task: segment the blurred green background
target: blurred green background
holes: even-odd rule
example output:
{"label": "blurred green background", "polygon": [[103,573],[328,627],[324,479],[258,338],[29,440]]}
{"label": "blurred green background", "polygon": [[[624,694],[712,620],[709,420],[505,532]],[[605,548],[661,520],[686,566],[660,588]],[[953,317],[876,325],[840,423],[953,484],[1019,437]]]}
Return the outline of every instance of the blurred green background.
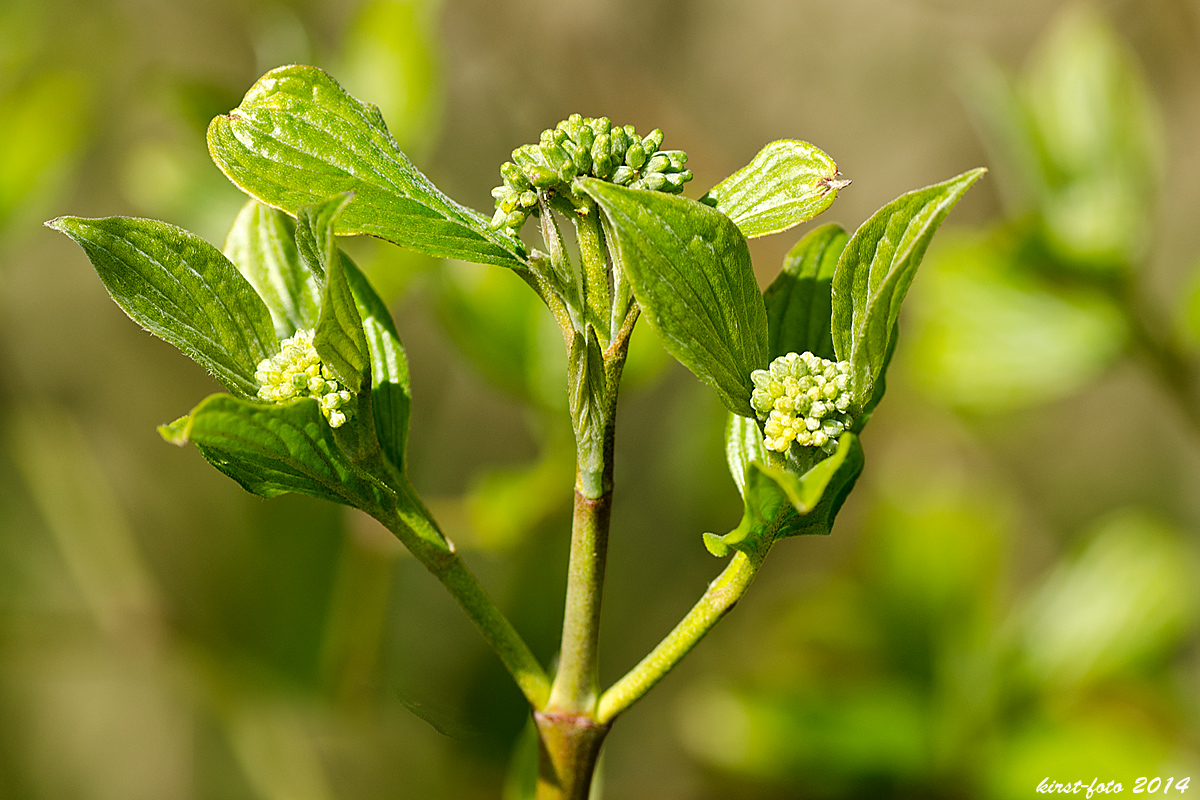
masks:
{"label": "blurred green background", "polygon": [[[452,197],[485,211],[507,153],[573,111],[666,131],[667,145],[689,151],[696,197],[776,138],[805,138],[830,153],[853,184],[822,219],[853,227],[895,195],[983,163],[993,171],[952,216],[914,284],[886,400],[866,433],[867,470],[831,537],[783,542],[742,604],[672,676],[615,726],[604,756],[604,798],[1027,798],[1044,776],[1065,782],[1200,777],[1200,405],[1195,384],[1200,332],[1200,5],[1194,0],[1132,0],[1083,6],[1033,0],[741,0],[511,0],[294,0],[0,0],[0,797],[61,800],[350,800],[378,798],[522,798],[507,765],[527,743],[522,699],[474,630],[435,582],[368,518],[304,498],[256,499],[153,430],[218,388],[201,370],[129,322],[109,299],[78,248],[39,224],[56,214],[153,216],[191,228],[218,245],[243,199],[207,159],[203,130],[271,66],[314,62],[381,109],[403,148]],[[411,360],[414,393],[410,473],[452,537],[543,660],[553,658],[561,619],[572,469],[559,339],[529,290],[503,270],[437,262],[368,240],[346,244],[390,302]],[[699,536],[736,525],[741,506],[723,460],[720,403],[641,330],[624,391],[601,669],[606,683],[624,673],[675,623],[719,569]],[[760,281],[768,282],[802,229],[751,244]]]}

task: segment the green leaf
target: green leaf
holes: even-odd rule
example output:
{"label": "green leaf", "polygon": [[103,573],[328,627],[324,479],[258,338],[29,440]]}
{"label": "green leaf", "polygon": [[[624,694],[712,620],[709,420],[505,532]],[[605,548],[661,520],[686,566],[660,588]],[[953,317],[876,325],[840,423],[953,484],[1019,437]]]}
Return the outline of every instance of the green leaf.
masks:
{"label": "green leaf", "polygon": [[850,182],[837,180],[837,166],[829,156],[811,144],[794,140],[779,140],[766,145],[749,164],[711,189],[700,202],[714,207],[730,218],[748,239],[783,231],[816,217],[832,205],[840,189]]}
{"label": "green leaf", "polygon": [[214,247],[193,233],[163,222],[125,217],[94,219],[61,217],[46,224],[80,243],[113,299],[138,325],[182,350],[234,393],[244,397],[254,397],[258,388],[255,374],[258,363],[278,352],[278,342],[268,308],[233,264]]}
{"label": "green leaf", "polygon": [[392,491],[353,465],[335,442],[332,431],[314,399],[306,398],[282,405],[247,402],[227,395],[212,395],[196,406],[189,415],[158,430],[165,440],[180,446],[194,442],[207,460],[250,492],[268,498],[292,492],[334,501],[376,514],[396,507],[396,498]]}
{"label": "green leaf", "polygon": [[338,216],[351,199],[347,194],[298,210],[296,231],[297,247],[301,260],[324,286],[321,307],[314,335],[314,345],[323,363],[333,371],[335,377],[350,391],[358,393],[369,387],[370,361],[363,325],[354,296],[347,279],[344,264],[348,260],[337,248],[333,231]]}
{"label": "green leaf", "polygon": [[835,359],[831,329],[832,309],[831,290],[833,275],[840,255],[849,237],[840,226],[833,224],[817,228],[801,239],[786,256],[782,271],[764,293],[767,314],[769,354],[772,360],[784,354],[810,352],[825,359]]}
{"label": "green leaf", "polygon": [[241,105],[228,115],[215,118],[208,130],[209,149],[215,163],[238,187],[267,204],[295,214],[301,207],[353,190],[355,197],[338,221],[338,234],[370,234],[423,253],[521,269],[528,265],[520,240],[490,229],[485,218],[448,198],[412,165],[390,134],[377,108],[354,99],[324,71],[308,66],[284,66],[268,73],[249,90]]}
{"label": "green leaf", "polygon": [[834,350],[839,360],[850,360],[855,407],[865,409],[874,394],[876,382],[882,377],[889,351],[893,344],[901,304],[935,232],[966,191],[987,171],[979,167],[944,182],[905,194],[880,209],[855,232],[841,254],[833,279],[832,292],[832,326]]}
{"label": "green leaf", "polygon": [[727,451],[731,472],[743,495],[744,515],[737,528],[723,536],[706,532],[704,539],[707,549],[716,556],[726,556],[731,549],[746,550],[787,537],[810,534],[828,534],[837,515],[863,468],[863,453],[858,437],[849,432],[839,439],[838,449],[801,475],[749,458],[755,449],[762,451],[760,435],[756,446],[751,439],[757,433],[757,426],[732,420],[727,430]]}
{"label": "green leaf", "polygon": [[712,386],[728,409],[743,416],[755,416],[749,402],[753,388],[749,373],[768,364],[766,309],[754,275],[745,238],[727,216],[691,199],[656,192],[631,190],[595,179],[580,180],[580,186],[597,201],[611,222],[621,263],[642,311],[668,351],[702,380]]}
{"label": "green leaf", "polygon": [[316,324],[320,302],[320,292],[314,276],[301,265],[295,239],[295,225],[291,218],[282,212],[251,199],[243,206],[227,236],[224,246],[224,254],[241,271],[270,310],[277,336],[282,340],[295,334],[296,330],[313,328]]}
{"label": "green leaf", "polygon": [[576,333],[569,355],[568,368],[568,396],[573,428],[577,444],[579,469],[586,472],[594,472],[600,469],[604,455],[602,451],[608,395],[605,368],[600,346],[593,329],[589,326],[586,335]]}
{"label": "green leaf", "polygon": [[403,473],[406,462],[406,446],[411,404],[409,373],[405,350],[398,335],[391,315],[363,273],[347,258],[343,257],[342,264],[345,276],[356,301],[364,332],[371,368],[371,388],[372,406],[376,433],[384,455]]}
{"label": "green leaf", "polygon": [[326,273],[335,258],[338,249],[335,234],[335,223],[353,198],[353,192],[347,192],[301,208],[296,211],[295,243],[300,263],[305,266],[322,286],[326,283]]}
{"label": "green leaf", "polygon": [[775,539],[804,535],[829,535],[836,517],[864,468],[864,453],[859,439],[854,433],[847,433],[840,438],[837,451],[814,466],[800,477],[772,468],[759,468],[779,485],[791,503],[791,513],[782,522],[775,534]]}
{"label": "green leaf", "polygon": [[752,462],[767,463],[768,455],[764,446],[764,437],[757,421],[753,418],[746,417],[730,412],[726,427],[726,457],[731,474],[740,494],[745,497],[746,474]]}

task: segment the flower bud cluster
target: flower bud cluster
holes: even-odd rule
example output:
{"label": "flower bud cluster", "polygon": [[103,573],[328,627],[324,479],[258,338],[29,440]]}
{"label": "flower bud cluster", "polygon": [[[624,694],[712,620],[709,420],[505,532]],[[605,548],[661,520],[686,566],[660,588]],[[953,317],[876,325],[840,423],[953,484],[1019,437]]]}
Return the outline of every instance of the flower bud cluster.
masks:
{"label": "flower bud cluster", "polygon": [[491,222],[492,229],[508,228],[517,233],[529,216],[538,214],[538,190],[567,192],[574,177],[592,176],[635,189],[679,193],[693,175],[685,166],[688,156],[682,151],[660,151],[664,135],[658,128],[645,137],[638,137],[634,126],[614,127],[608,118],[591,119],[575,113],[554,128],[543,131],[538,144],[522,146],[513,151],[512,161],[504,163],[500,170],[505,183],[492,191],[497,210]]}
{"label": "flower bud cluster", "polygon": [[265,400],[281,403],[304,397],[314,397],[318,402],[322,412],[332,428],[340,427],[347,419],[353,394],[340,385],[321,362],[314,345],[314,330],[306,329],[283,341],[280,353],[258,363],[255,377],[260,386],[258,396]]}
{"label": "flower bud cluster", "polygon": [[771,451],[786,452],[793,441],[802,446],[819,447],[828,454],[836,449],[837,438],[852,425],[849,362],[823,359],[809,352],[800,354],[790,353],[773,360],[768,370],[755,370],[750,377],[755,387],[750,402],[764,423],[764,446]]}

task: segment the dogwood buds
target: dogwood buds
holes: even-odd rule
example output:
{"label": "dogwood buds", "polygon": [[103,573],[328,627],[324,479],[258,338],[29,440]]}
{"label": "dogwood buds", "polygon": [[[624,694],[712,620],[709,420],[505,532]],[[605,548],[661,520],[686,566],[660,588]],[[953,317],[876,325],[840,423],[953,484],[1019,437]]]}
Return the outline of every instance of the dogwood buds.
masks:
{"label": "dogwood buds", "polygon": [[809,352],[799,354],[791,353],[773,360],[768,370],[756,370],[750,376],[755,387],[750,403],[764,422],[764,444],[767,449],[785,453],[793,441],[800,445],[818,447],[829,454],[836,450],[837,438],[852,425],[849,362],[823,359]]}
{"label": "dogwood buds", "polygon": [[686,168],[687,156],[683,151],[660,151],[664,136],[661,130],[655,130],[645,137],[638,137],[634,126],[614,127],[608,118],[591,119],[575,114],[553,128],[543,131],[538,144],[522,146],[513,151],[512,160],[500,167],[504,183],[491,191],[496,203],[496,211],[490,225],[494,229],[509,228],[515,235],[529,216],[539,214],[537,191],[569,193],[571,181],[577,177],[595,177],[634,189],[679,193],[693,174]]}
{"label": "dogwood buds", "polygon": [[318,402],[322,412],[332,428],[340,427],[347,420],[348,406],[353,396],[336,381],[321,362],[313,343],[314,330],[299,330],[295,335],[283,341],[279,353],[258,363],[255,377],[260,386],[258,396],[265,400],[281,403],[304,397],[314,397]]}

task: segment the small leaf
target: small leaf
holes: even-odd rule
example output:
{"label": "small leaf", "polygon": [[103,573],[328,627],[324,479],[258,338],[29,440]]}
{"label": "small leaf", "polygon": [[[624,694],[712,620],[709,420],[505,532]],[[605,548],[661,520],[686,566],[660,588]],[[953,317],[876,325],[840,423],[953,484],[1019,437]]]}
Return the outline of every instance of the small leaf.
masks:
{"label": "small leaf", "polygon": [[727,178],[708,192],[700,202],[714,207],[732,220],[747,238],[754,238],[782,231],[814,218],[830,207],[836,198],[838,191],[850,182],[837,180],[837,166],[829,156],[811,144],[794,140],[780,140],[766,145],[747,166]]}
{"label": "small leaf", "polygon": [[962,174],[942,183],[907,193],[880,209],[856,231],[841,254],[833,279],[832,294],[832,328],[834,349],[838,359],[851,361],[855,407],[865,409],[874,394],[876,382],[882,377],[889,350],[893,345],[901,304],[932,237],[951,210],[970,187],[986,170],[979,168]]}
{"label": "small leaf", "polygon": [[165,439],[178,445],[194,442],[209,462],[254,494],[269,497],[294,492],[346,504],[376,515],[397,505],[395,495],[382,484],[354,466],[338,447],[316,401],[308,397],[285,405],[253,403],[225,395],[213,395],[201,402],[188,416],[160,429]]}
{"label": "small leaf", "polygon": [[811,352],[822,358],[834,359],[831,325],[832,311],[831,289],[833,276],[840,255],[849,237],[840,226],[832,224],[817,228],[801,239],[786,256],[782,271],[763,294],[767,310],[769,353],[772,360],[785,354]]}
{"label": "small leaf", "polygon": [[254,397],[258,388],[255,373],[259,362],[277,353],[278,343],[269,310],[237,268],[214,247],[193,233],[163,222],[125,217],[94,219],[61,217],[46,224],[70,236],[84,249],[112,298],[132,319],[148,331],[174,345],[206,369],[231,391],[243,397]]}
{"label": "small leaf", "polygon": [[755,448],[750,440],[752,426],[739,421],[727,428],[727,453],[734,478],[743,494],[744,512],[738,527],[723,536],[710,533],[704,535],[705,546],[713,555],[724,556],[732,549],[744,550],[783,538],[808,534],[828,534],[837,515],[863,468],[863,452],[857,436],[849,432],[840,438],[837,451],[820,461],[800,476],[762,462],[744,460],[746,454]]}
{"label": "small leaf", "polygon": [[371,366],[371,396],[376,433],[384,454],[403,475],[406,461],[406,447],[411,401],[409,373],[405,350],[396,331],[391,315],[363,273],[348,258],[342,257],[342,266],[348,283],[356,301],[361,319]]}
{"label": "small leaf", "polygon": [[740,494],[745,498],[745,476],[752,462],[767,463],[768,456],[764,446],[764,436],[755,418],[744,417],[730,412],[726,427],[726,457],[731,474]]}
{"label": "small leaf", "polygon": [[644,315],[670,353],[715,390],[728,409],[743,416],[755,416],[748,402],[753,389],[749,373],[767,365],[767,327],[765,307],[754,276],[745,237],[725,215],[690,199],[654,192],[627,189],[592,178],[578,183],[602,207],[611,222],[620,260]]}
{"label": "small leaf", "polygon": [[359,393],[369,384],[370,370],[369,355],[362,321],[359,315],[356,301],[347,279],[344,264],[349,259],[337,249],[333,231],[337,218],[350,200],[350,195],[342,195],[298,210],[296,230],[297,249],[301,260],[323,286],[322,301],[314,336],[314,345],[323,363],[331,369],[339,382],[352,392]]}
{"label": "small leaf", "polygon": [[603,459],[603,434],[606,423],[605,417],[608,395],[603,357],[598,340],[590,326],[586,335],[576,333],[569,355],[568,372],[569,405],[578,453],[578,466],[580,470],[594,472],[600,469]]}
{"label": "small leaf", "polygon": [[209,149],[215,163],[238,187],[267,204],[295,214],[301,207],[353,190],[355,198],[338,221],[338,234],[371,234],[422,253],[522,269],[528,265],[520,240],[490,228],[482,216],[447,197],[413,166],[386,128],[378,109],[354,99],[324,71],[308,66],[285,66],[267,73],[249,91],[240,106],[228,115],[214,119],[208,130]]}
{"label": "small leaf", "polygon": [[292,336],[297,330],[312,328],[316,325],[320,302],[320,293],[314,276],[302,266],[296,247],[294,221],[284,213],[251,199],[243,206],[227,236],[223,249],[226,257],[237,266],[266,304],[271,313],[277,335],[281,340]]}
{"label": "small leaf", "polygon": [[347,192],[298,209],[296,213],[296,248],[300,262],[308,269],[322,286],[325,282],[326,272],[333,261],[337,250],[334,227],[336,221],[353,199],[353,192]]}
{"label": "small leaf", "polygon": [[783,520],[775,534],[775,539],[804,535],[826,535],[830,533],[836,517],[862,471],[864,466],[864,454],[858,437],[851,432],[840,437],[837,452],[816,464],[801,477],[772,468],[758,467],[781,487],[791,504],[793,512]]}

